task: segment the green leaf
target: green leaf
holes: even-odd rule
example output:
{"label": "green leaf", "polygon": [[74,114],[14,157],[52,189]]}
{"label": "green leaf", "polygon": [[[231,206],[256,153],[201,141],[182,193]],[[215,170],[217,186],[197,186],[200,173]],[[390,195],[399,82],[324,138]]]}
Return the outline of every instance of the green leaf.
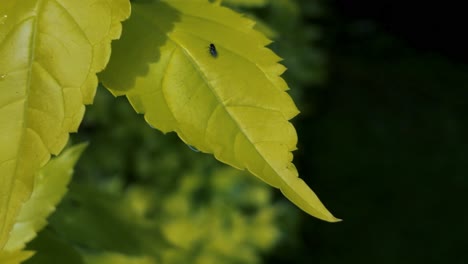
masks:
{"label": "green leaf", "polygon": [[94,186],[84,186],[76,184],[72,184],[69,191],[57,211],[50,219],[50,226],[59,233],[64,240],[76,245],[82,245],[92,253],[103,251],[107,251],[118,252],[127,255],[132,255],[153,254],[156,248],[162,248],[161,244],[166,243],[156,225],[155,221],[149,221],[139,214],[137,210],[132,205],[127,203],[124,196],[111,194],[97,190]]}
{"label": "green leaf", "polygon": [[104,68],[110,55],[110,40],[119,37],[121,29],[120,21],[129,16],[130,6],[128,0],[2,0],[0,7],[0,165],[0,232],[0,250],[4,247],[10,231],[21,206],[29,197],[33,188],[35,173],[48,162],[51,154],[58,155],[68,141],[68,133],[76,131],[82,119],[85,109],[84,104],[92,103],[97,83],[96,73]]}
{"label": "green leaf", "polygon": [[254,7],[260,7],[264,6],[270,2],[269,0],[223,0],[222,2],[229,5],[235,6]]}
{"label": "green leaf", "polygon": [[35,234],[46,225],[46,218],[54,211],[56,206],[67,191],[67,186],[71,179],[74,166],[87,144],[80,144],[68,149],[56,158],[51,160],[38,174],[35,178],[34,189],[30,198],[22,207],[10,234],[9,239],[4,248],[7,251],[12,251],[24,248],[24,245],[37,235]]}
{"label": "green leaf", "polygon": [[18,250],[13,252],[9,251],[0,251],[0,263],[5,264],[18,264],[27,259],[31,257],[34,253],[35,252],[29,251],[22,251]]}
{"label": "green leaf", "polygon": [[35,239],[28,244],[27,248],[36,251],[33,257],[29,258],[24,264],[50,264],[55,263],[78,264],[84,264],[83,258],[78,250],[74,248],[72,244],[62,240],[56,232],[54,232],[47,228],[44,228]]}
{"label": "green leaf", "polygon": [[[134,2],[132,16],[125,24],[122,39],[113,43],[113,54],[107,68],[100,76],[105,86],[115,95],[125,95],[138,113],[143,113],[148,123],[164,132],[175,131],[183,141],[204,152],[213,153],[217,159],[239,169],[246,169],[269,184],[280,189],[295,204],[308,213],[326,221],[338,221],[328,211],[313,192],[298,175],[297,170],[291,162],[293,158],[291,151],[296,149],[297,135],[289,120],[299,112],[287,92],[288,86],[280,76],[286,68],[279,64],[280,58],[264,46],[271,42],[253,28],[253,22],[226,8],[201,0],[188,1],[172,0],[174,1]],[[216,46],[217,56],[213,56],[209,50],[211,42]]]}
{"label": "green leaf", "polygon": [[155,264],[159,263],[154,260],[153,258],[145,256],[130,256],[118,253],[110,252],[104,252],[106,253],[92,254],[85,254],[85,262],[88,264]]}

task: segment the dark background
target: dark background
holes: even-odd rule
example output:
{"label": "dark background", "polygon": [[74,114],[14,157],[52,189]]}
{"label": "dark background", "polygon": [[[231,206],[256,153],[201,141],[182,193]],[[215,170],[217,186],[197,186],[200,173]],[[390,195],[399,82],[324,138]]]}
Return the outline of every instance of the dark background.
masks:
{"label": "dark background", "polygon": [[324,33],[320,44],[328,53],[327,80],[311,93],[304,93],[304,102],[315,102],[315,113],[302,115],[294,120],[301,140],[295,160],[303,177],[336,216],[344,219],[342,223],[328,224],[302,214],[299,241],[293,246],[281,246],[265,263],[468,263],[467,253],[468,217],[466,206],[468,186],[467,173],[468,142],[467,138],[468,58],[466,51],[466,14],[462,14],[462,8],[446,2],[407,3],[411,1],[365,1],[337,0],[326,3],[327,11],[320,18],[304,17],[305,23],[319,24]]}

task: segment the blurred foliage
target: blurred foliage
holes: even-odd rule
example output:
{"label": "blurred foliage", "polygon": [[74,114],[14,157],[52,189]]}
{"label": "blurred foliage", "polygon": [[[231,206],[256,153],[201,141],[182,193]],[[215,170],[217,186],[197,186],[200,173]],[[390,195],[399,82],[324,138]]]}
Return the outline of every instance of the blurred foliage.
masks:
{"label": "blurred foliage", "polygon": [[[192,151],[172,134],[164,135],[146,126],[142,118],[137,118],[123,98],[114,99],[100,90],[75,141],[90,140],[90,145],[78,167],[72,191],[52,219],[52,224],[38,239],[52,239],[49,249],[76,256],[77,263],[176,263],[259,263],[262,255],[267,256],[265,263],[319,263],[323,264],[346,263],[466,263],[467,227],[468,217],[464,203],[468,192],[467,171],[464,161],[468,155],[466,99],[468,95],[467,66],[456,64],[439,55],[408,48],[404,41],[397,40],[382,31],[374,21],[366,20],[349,21],[333,13],[319,1],[297,1],[275,0],[265,1],[265,5],[248,8],[235,0],[226,3],[259,21],[257,27],[275,41],[270,46],[285,59],[284,63],[288,68],[285,76],[303,113],[295,120],[300,140],[295,162],[302,176],[344,222],[334,225],[321,222],[274,198],[269,188],[241,172],[219,166],[212,158]],[[55,249],[55,245],[68,246],[68,250]],[[30,247],[34,249],[45,245],[37,242]],[[42,248],[33,260],[41,257]]]}
{"label": "blurred foliage", "polygon": [[322,30],[316,22],[323,18],[327,13],[321,0],[274,0],[264,1],[261,7],[243,5],[241,1],[222,1],[227,5],[242,12],[247,14],[251,19],[256,20],[256,29],[262,32],[274,42],[268,46],[272,49],[284,59],[281,63],[285,65],[288,69],[283,76],[291,89],[289,92],[293,97],[299,108],[302,112],[306,114],[314,112],[315,105],[308,102],[304,102],[303,98],[306,93],[314,92],[327,80],[327,51],[321,42],[322,36]]}
{"label": "blurred foliage", "polygon": [[[66,197],[50,220],[49,230],[39,236],[38,241],[49,240],[61,241],[50,245],[68,244],[67,254],[77,251],[83,263],[260,263],[262,254],[267,252],[281,240],[298,211],[286,202],[273,202],[272,189],[247,173],[223,166],[207,155],[193,151],[173,134],[164,135],[148,126],[141,116],[136,116],[125,98],[113,98],[108,92],[101,88],[96,96],[94,105],[89,107],[80,133],[74,136],[73,141],[90,140],[90,145],[76,168],[74,180]],[[57,256],[44,249],[37,241],[31,245],[31,249],[39,249],[40,253],[28,263],[51,263]],[[287,221],[281,220],[286,216],[291,219]]]}
{"label": "blurred foliage", "polygon": [[291,89],[291,93],[300,99],[307,90],[305,88],[311,88],[318,84],[323,83],[325,76],[326,68],[325,51],[318,46],[318,42],[321,37],[321,29],[315,24],[303,22],[308,19],[318,19],[322,14],[318,0],[300,2],[287,0],[274,0],[266,10],[259,15],[274,29],[278,32],[278,37],[273,39],[275,41],[269,46],[278,52],[284,59],[284,63],[288,70],[284,75]]}
{"label": "blurred foliage", "polygon": [[[296,227],[299,211],[283,198],[275,199],[271,188],[245,172],[223,166],[207,155],[193,151],[172,133],[165,135],[147,125],[141,116],[135,114],[125,98],[114,98],[100,87],[92,106],[88,107],[85,118],[78,134],[72,136],[72,142],[89,141],[89,146],[75,170],[75,175],[69,193],[50,220],[50,224],[29,247],[40,252],[27,263],[51,263],[58,259],[69,259],[70,263],[202,263],[262,263],[262,257],[275,247],[294,241],[299,231]],[[322,51],[312,45],[320,36],[317,27],[302,23],[303,15],[296,1],[275,0],[251,2],[241,1],[225,1],[258,21],[258,28],[276,41],[271,47],[285,58],[284,63],[289,69],[285,75],[296,101],[301,98],[302,88],[309,84],[322,83],[324,75],[324,57]],[[319,15],[309,9],[305,9],[313,15]]]}
{"label": "blurred foliage", "polygon": [[24,263],[28,264],[37,263],[44,264],[57,263],[84,264],[83,258],[77,250],[71,246],[69,242],[63,240],[59,237],[52,231],[51,231],[50,227],[45,227],[47,228],[40,232],[38,237],[35,238],[32,242],[27,245],[29,249],[37,251],[36,252],[33,257],[29,259]]}

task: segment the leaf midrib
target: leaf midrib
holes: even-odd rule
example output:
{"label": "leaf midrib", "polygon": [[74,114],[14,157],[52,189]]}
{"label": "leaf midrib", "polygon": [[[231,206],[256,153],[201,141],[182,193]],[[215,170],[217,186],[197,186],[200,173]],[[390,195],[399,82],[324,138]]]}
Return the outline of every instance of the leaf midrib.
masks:
{"label": "leaf midrib", "polygon": [[[214,90],[213,87],[206,77],[204,73],[199,69],[198,65],[189,52],[185,49],[183,45],[182,45],[170,36],[171,35],[166,34],[169,40],[170,40],[183,51],[187,58],[190,60],[193,67],[198,73],[204,81],[213,95],[214,95],[219,105],[223,105],[223,110],[227,113],[229,117],[237,126],[239,130],[248,140],[254,147],[254,148],[257,153],[272,170],[275,171],[276,175],[280,178],[279,183],[280,181],[280,186],[273,186],[278,188],[281,187],[281,182],[286,182],[282,178],[280,173],[276,170],[258,149],[256,144],[252,140],[244,130],[237,119],[234,117],[228,109],[229,107],[225,105],[219,96]],[[241,164],[246,168],[245,164]]]}
{"label": "leaf midrib", "polygon": [[[43,6],[43,0],[38,0],[35,7],[36,15],[27,18],[33,19],[33,27],[30,45],[29,63],[28,73],[29,71],[28,78],[26,84],[25,101],[23,107],[23,121],[18,144],[18,152],[15,159],[16,159],[15,167],[13,171],[13,179],[12,184],[7,197],[7,207],[9,209],[12,197],[12,192],[15,188],[17,179],[16,180],[17,170],[18,172],[19,157],[23,156],[22,154],[24,150],[24,139],[27,128],[28,118],[27,113],[29,98],[31,83],[32,73],[31,75],[35,53],[35,49],[37,33],[37,27],[38,21],[37,17],[39,13]],[[6,225],[6,221],[3,221],[0,231],[4,234]],[[2,250],[7,243],[1,242],[1,248]],[[11,211],[7,209],[5,219]],[[18,215],[20,210],[17,209],[15,217]],[[5,242],[9,240],[7,236]]]}

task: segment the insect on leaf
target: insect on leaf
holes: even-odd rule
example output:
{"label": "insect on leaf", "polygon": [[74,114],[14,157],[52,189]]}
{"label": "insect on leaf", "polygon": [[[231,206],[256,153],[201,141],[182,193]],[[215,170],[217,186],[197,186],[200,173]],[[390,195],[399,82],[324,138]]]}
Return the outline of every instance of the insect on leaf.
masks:
{"label": "insect on leaf", "polygon": [[326,221],[337,221],[299,176],[292,162],[292,151],[296,149],[297,137],[295,129],[289,121],[299,112],[287,92],[288,86],[280,76],[286,68],[278,63],[281,59],[265,46],[271,42],[253,28],[254,22],[228,9],[204,0],[185,1],[171,0],[172,1],[134,2],[132,16],[125,24],[122,39],[113,43],[113,53],[108,66],[100,77],[106,87],[115,95],[125,95],[138,113],[143,113],[148,123],[164,132],[175,131],[184,142],[203,152],[213,153],[218,160],[240,169],[246,169],[267,183],[281,190],[295,204],[308,213]]}

